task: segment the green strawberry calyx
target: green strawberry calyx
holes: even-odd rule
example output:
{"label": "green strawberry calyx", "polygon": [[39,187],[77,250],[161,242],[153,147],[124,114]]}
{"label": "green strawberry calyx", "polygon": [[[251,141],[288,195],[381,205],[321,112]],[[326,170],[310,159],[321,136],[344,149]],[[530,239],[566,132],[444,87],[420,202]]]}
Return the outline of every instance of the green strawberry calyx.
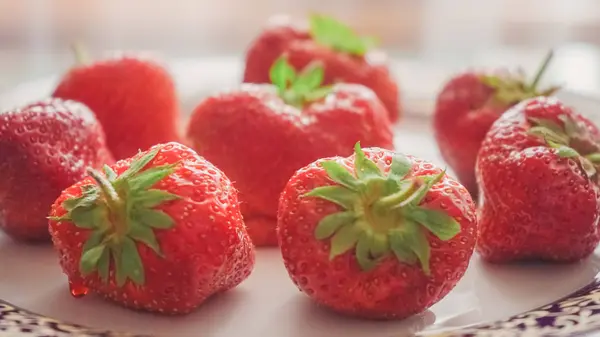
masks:
{"label": "green strawberry calyx", "polygon": [[322,99],[330,93],[332,89],[331,86],[322,86],[324,75],[324,70],[321,64],[317,62],[313,62],[309,64],[299,73],[290,65],[286,57],[282,55],[275,61],[270,70],[270,80],[276,87],[279,95],[287,104],[301,108],[307,103],[317,101]]}
{"label": "green strawberry calyx", "polygon": [[358,35],[352,28],[341,22],[331,17],[319,14],[312,14],[309,19],[309,23],[310,27],[309,32],[314,41],[321,45],[325,46],[337,51],[359,56],[363,56],[366,52],[377,44],[377,39],[373,37],[363,36]]}
{"label": "green strawberry calyx", "polygon": [[553,57],[552,49],[546,56],[538,70],[534,78],[531,82],[527,81],[523,72],[519,71],[516,75],[507,75],[503,76],[497,75],[485,75],[481,77],[482,82],[489,87],[495,90],[494,96],[492,97],[494,101],[502,105],[506,105],[510,106],[529,98],[541,96],[551,96],[561,87],[557,86],[552,86],[542,90],[541,91],[538,87],[542,77],[546,71]]}
{"label": "green strawberry calyx", "polygon": [[158,152],[158,148],[141,156],[132,162],[129,168],[119,176],[108,166],[104,166],[104,174],[92,169],[87,169],[95,184],[81,185],[81,195],[65,200],[62,205],[67,212],[64,216],[51,218],[56,221],[71,221],[76,227],[91,231],[89,237],[83,246],[79,266],[80,273],[85,277],[96,271],[104,282],[109,282],[109,272],[111,259],[114,267],[116,283],[121,288],[129,278],[134,284],[145,285],[144,267],[136,243],[143,244],[162,257],[161,249],[155,235],[155,230],[166,230],[174,227],[174,221],[169,215],[155,207],[169,201],[181,198],[167,191],[151,188],[174,171],[177,164],[170,164],[153,167],[143,170],[147,164],[151,162]]}
{"label": "green strawberry calyx", "polygon": [[600,144],[596,143],[590,134],[588,129],[584,123],[576,120],[565,114],[558,116],[561,123],[548,119],[529,117],[528,120],[532,126],[527,133],[542,139],[548,147],[556,149],[556,154],[561,157],[576,160],[578,164],[587,177],[591,179],[597,180],[598,176],[597,172],[600,167]]}
{"label": "green strawberry calyx", "polygon": [[392,254],[399,262],[412,265],[419,262],[424,273],[430,275],[430,261],[431,250],[427,235],[429,233],[444,241],[450,240],[460,232],[460,224],[452,217],[445,212],[421,205],[432,186],[444,177],[445,171],[432,175],[411,175],[412,165],[406,156],[396,153],[392,160],[389,173],[385,176],[376,163],[368,159],[358,143],[355,146],[354,173],[335,161],[323,161],[322,166],[334,185],[317,187],[303,196],[314,197],[330,201],[342,207],[342,211],[330,214],[322,218],[316,227],[314,235],[317,240],[330,240],[330,260],[354,248],[354,254],[361,269],[366,272],[376,266],[379,261]]}

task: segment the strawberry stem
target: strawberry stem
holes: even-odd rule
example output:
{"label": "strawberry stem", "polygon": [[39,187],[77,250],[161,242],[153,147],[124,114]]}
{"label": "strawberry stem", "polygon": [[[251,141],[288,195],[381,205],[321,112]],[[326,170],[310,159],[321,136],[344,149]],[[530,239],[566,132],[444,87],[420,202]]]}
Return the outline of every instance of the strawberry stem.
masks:
{"label": "strawberry stem", "polygon": [[413,178],[410,181],[409,185],[399,191],[395,193],[381,198],[374,203],[374,208],[379,209],[391,208],[392,206],[397,205],[408,199],[418,188],[421,184]]}
{"label": "strawberry stem", "polygon": [[548,66],[553,57],[554,52],[552,51],[554,50],[550,50],[546,56],[543,62],[538,70],[534,79],[530,86],[530,91],[534,92]]}
{"label": "strawberry stem", "polygon": [[73,43],[71,46],[72,51],[77,65],[83,65],[89,62],[90,58],[86,50],[82,44],[80,43]]}
{"label": "strawberry stem", "polygon": [[88,167],[87,172],[95,181],[99,187],[104,198],[112,218],[111,224],[115,231],[115,236],[119,238],[126,233],[126,221],[124,221],[123,216],[125,211],[123,201],[116,191],[111,183],[100,172]]}

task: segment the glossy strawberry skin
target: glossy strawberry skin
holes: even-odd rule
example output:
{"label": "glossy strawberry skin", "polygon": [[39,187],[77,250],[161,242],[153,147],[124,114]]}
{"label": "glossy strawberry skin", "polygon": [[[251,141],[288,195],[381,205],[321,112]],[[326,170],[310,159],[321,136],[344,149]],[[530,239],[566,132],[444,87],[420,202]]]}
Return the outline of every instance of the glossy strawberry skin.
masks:
{"label": "glossy strawberry skin", "polygon": [[83,178],[87,167],[100,168],[104,163],[111,164],[113,159],[105,144],[104,132],[92,113],[85,105],[72,101],[66,101],[59,99],[49,99],[43,101],[35,102],[21,108],[0,112],[0,173],[3,177],[0,181],[0,229],[15,239],[25,241],[45,241],[50,239],[46,217],[52,203],[60,194],[61,190]]}
{"label": "glossy strawberry skin", "polygon": [[[190,312],[212,295],[235,287],[249,276],[254,266],[254,250],[240,213],[236,192],[228,178],[217,168],[190,149],[178,143],[158,144],[149,150],[159,147],[160,151],[156,157],[146,168],[179,162],[175,172],[157,183],[154,188],[178,195],[183,198],[160,205],[157,209],[164,211],[176,221],[174,228],[166,230],[155,230],[156,237],[165,258],[160,257],[147,246],[138,243],[137,247],[146,273],[146,285],[139,287],[128,281],[122,289],[116,286],[114,278],[114,264],[110,268],[110,280],[108,284],[102,282],[97,273],[83,277],[79,270],[79,259],[82,253],[82,244],[88,239],[89,231],[75,226],[69,222],[50,221],[50,229],[55,247],[60,256],[60,263],[64,272],[71,281],[80,283],[102,296],[127,307],[167,314],[184,314]],[[94,182],[88,177],[65,190],[52,207],[51,216],[63,216],[66,212],[62,205],[65,200],[81,194],[80,186]],[[118,175],[128,168],[133,158],[118,161],[112,168]],[[135,158],[144,154],[140,153]]]}
{"label": "glossy strawberry skin", "polygon": [[478,242],[478,252],[486,260],[497,263],[531,259],[564,262],[576,261],[591,254],[600,240],[598,229],[598,186],[587,178],[575,161],[557,156],[556,150],[548,148],[540,139],[526,133],[531,128],[527,120],[531,117],[544,118],[559,122],[558,116],[564,114],[585,123],[596,142],[600,140],[598,129],[588,120],[563,105],[554,98],[535,98],[521,103],[505,113],[492,127],[482,144],[477,163],[477,178],[480,185],[480,234]]}
{"label": "glossy strawberry skin", "polygon": [[[350,170],[354,169],[354,156],[346,158],[338,157],[319,160],[297,171],[289,181],[281,195],[278,213],[278,237],[285,265],[292,280],[299,289],[318,303],[343,314],[374,319],[400,319],[421,312],[443,298],[456,284],[465,273],[475,246],[477,234],[477,224],[474,204],[467,190],[453,179],[446,176],[430,190],[421,205],[446,212],[460,223],[461,232],[449,241],[442,241],[429,233],[428,240],[431,246],[431,276],[427,277],[419,267],[401,263],[391,256],[384,258],[374,269],[365,272],[361,270],[356,260],[353,249],[333,259],[329,260],[330,242],[316,240],[313,233],[319,221],[325,216],[340,211],[340,207],[322,199],[301,197],[318,186],[333,185],[320,163],[332,158]],[[368,158],[375,161],[384,173],[389,172],[393,152],[373,148],[364,150]],[[414,157],[407,156],[413,164],[412,175],[432,175],[440,173],[440,169],[429,163]]]}
{"label": "glossy strawberry skin", "polygon": [[145,149],[156,144],[179,140],[178,125],[180,117],[174,82],[162,66],[152,61],[130,56],[126,56],[74,67],[64,76],[52,96],[84,102],[94,112],[105,130],[108,146],[117,160],[135,155],[140,149]]}
{"label": "glossy strawberry skin", "polygon": [[297,69],[301,69],[313,61],[320,61],[325,67],[325,84],[343,82],[361,84],[373,90],[382,102],[388,111],[390,120],[394,122],[401,116],[399,89],[388,68],[386,55],[379,51],[373,51],[362,57],[345,54],[317,44],[311,38],[307,30],[293,25],[288,22],[280,22],[268,26],[253,42],[246,53],[246,64],[243,81],[247,83],[270,83],[269,70],[276,59],[283,54],[287,55],[290,63]]}
{"label": "glossy strawberry skin", "polygon": [[187,135],[195,150],[225,172],[232,180],[239,191],[243,215],[255,245],[276,245],[275,229],[278,198],[287,181],[297,169],[321,157],[350,154],[353,144],[359,140],[366,146],[394,147],[392,128],[384,108],[372,91],[362,86],[341,84],[335,85],[332,92],[324,100],[307,105],[302,111],[286,104],[276,95],[274,88],[270,85],[245,84],[238,90],[206,98],[192,113]]}
{"label": "glossy strawberry skin", "polygon": [[475,168],[477,155],[482,142],[487,132],[491,126],[509,106],[492,99],[495,91],[483,83],[481,79],[483,73],[471,72],[466,72],[453,77],[443,88],[437,98],[433,121],[435,138],[439,149],[442,156],[457,176],[459,180],[469,191],[474,198],[477,196],[477,184],[475,176]]}

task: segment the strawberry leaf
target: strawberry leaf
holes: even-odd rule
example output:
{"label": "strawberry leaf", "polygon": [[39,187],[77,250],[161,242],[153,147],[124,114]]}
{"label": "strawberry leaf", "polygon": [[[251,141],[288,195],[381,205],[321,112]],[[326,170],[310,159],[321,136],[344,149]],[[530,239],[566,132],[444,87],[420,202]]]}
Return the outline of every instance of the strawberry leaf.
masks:
{"label": "strawberry leaf", "polygon": [[366,233],[363,233],[360,237],[356,245],[355,255],[358,263],[363,271],[368,271],[375,267],[377,261],[371,257],[370,252],[372,237]]}
{"label": "strawberry leaf", "polygon": [[74,198],[65,200],[63,206],[66,211],[71,211],[77,208],[86,208],[90,207],[94,205],[98,197],[99,192],[97,188],[92,185],[85,185],[81,187],[82,195]]}
{"label": "strawberry leaf", "polygon": [[106,216],[105,211],[101,205],[97,205],[99,206],[83,208],[85,207],[78,207],[74,209],[69,213],[69,217],[72,222],[79,228],[92,229],[99,229],[103,227],[105,222]]}
{"label": "strawberry leaf", "polygon": [[332,92],[332,87],[330,86],[322,86],[320,87],[312,90],[304,95],[304,97],[307,102],[311,102],[318,101],[324,98]]}
{"label": "strawberry leaf", "polygon": [[109,275],[110,259],[110,249],[106,248],[105,248],[102,253],[97,265],[98,273],[100,277],[103,282],[108,282]]}
{"label": "strawberry leaf", "polygon": [[597,172],[596,168],[593,163],[586,158],[584,157],[579,157],[579,163],[581,167],[581,168],[585,173],[588,178],[591,178],[595,176]]}
{"label": "strawberry leaf", "polygon": [[166,177],[173,173],[177,164],[173,164],[169,165],[166,165],[154,167],[148,169],[134,176],[128,181],[129,185],[129,188],[133,191],[145,190],[151,187],[159,181],[163,180]]}
{"label": "strawberry leaf", "polygon": [[443,211],[428,209],[421,207],[414,207],[405,213],[406,216],[413,221],[419,223],[425,227],[442,241],[446,241],[451,239],[457,235],[460,231],[460,224],[452,217]]}
{"label": "strawberry leaf", "polygon": [[107,165],[104,165],[103,168],[104,173],[106,176],[108,180],[112,182],[116,180],[117,176],[117,175],[111,167]]}
{"label": "strawberry leaf", "polygon": [[420,204],[434,184],[440,181],[444,176],[446,172],[445,169],[436,175],[423,176],[419,176],[414,179],[420,180],[420,185],[415,192],[411,194],[411,196],[407,198],[395,207],[404,207],[408,205],[416,206]]}
{"label": "strawberry leaf", "polygon": [[338,163],[334,161],[324,161],[320,164],[325,170],[331,180],[351,190],[356,190],[357,184],[357,179],[344,167]]}
{"label": "strawberry leaf", "polygon": [[552,51],[550,51],[539,68],[532,82],[529,84],[521,71],[515,74],[497,75],[481,75],[480,82],[494,90],[494,100],[504,106],[510,106],[527,99],[542,96],[549,96],[555,93],[560,87],[553,86],[546,89],[539,90],[538,85],[552,58]]}
{"label": "strawberry leaf", "polygon": [[330,259],[332,259],[341,254],[346,252],[356,245],[357,242],[361,233],[360,229],[355,226],[344,226],[338,231],[334,235],[331,240]]}
{"label": "strawberry leaf", "polygon": [[277,89],[279,96],[288,104],[298,107],[303,107],[306,103],[313,102],[320,100],[330,93],[332,89],[330,86],[321,86],[324,79],[324,70],[322,64],[318,62],[313,62],[309,64],[298,74],[294,68],[288,62],[285,55],[281,55],[272,65],[270,71],[270,79]]}
{"label": "strawberry leaf", "polygon": [[89,250],[98,246],[102,241],[104,237],[104,233],[101,231],[93,231],[88,238],[82,248],[82,252],[84,253]]}
{"label": "strawberry leaf", "polygon": [[315,237],[320,240],[326,239],[331,236],[339,229],[343,226],[348,224],[352,224],[356,218],[353,212],[339,212],[337,213],[330,214],[321,219],[317,226],[315,230]]}
{"label": "strawberry leaf", "polygon": [[547,142],[551,142],[564,145],[568,145],[569,139],[567,135],[562,132],[555,132],[548,128],[541,126],[534,126],[527,132],[530,134],[543,140]]}
{"label": "strawberry leaf", "polygon": [[121,266],[123,269],[126,277],[133,281],[136,285],[143,285],[145,282],[145,275],[144,270],[140,256],[138,250],[134,241],[130,237],[125,237],[122,244],[122,249],[120,258],[121,260]]}
{"label": "strawberry leaf", "polygon": [[571,158],[578,157],[579,153],[575,150],[574,149],[567,146],[562,145],[553,143],[549,141],[548,143],[549,143],[551,147],[557,149],[556,153],[559,157],[566,158]]}
{"label": "strawberry leaf", "polygon": [[148,227],[136,222],[135,220],[130,220],[130,228],[128,236],[135,240],[143,243],[152,249],[157,255],[162,256],[162,252],[151,227]]}
{"label": "strawberry leaf", "polygon": [[382,177],[382,173],[375,163],[366,157],[360,146],[358,141],[355,145],[355,163],[354,161],[355,169],[355,174],[358,179],[363,179],[371,177]]}
{"label": "strawberry leaf", "polygon": [[557,116],[563,125],[547,119],[533,118],[528,119],[533,126],[529,129],[528,133],[543,140],[546,146],[556,150],[555,154],[560,157],[574,159],[587,178],[593,179],[597,174],[597,169],[596,165],[600,164],[600,156],[597,152],[600,147],[596,140],[592,138],[586,126],[582,123],[578,122],[566,114]]}
{"label": "strawberry leaf", "polygon": [[396,256],[401,260],[410,264],[413,260],[410,254],[414,254],[420,262],[423,270],[426,275],[430,275],[430,268],[429,264],[430,256],[430,247],[425,234],[420,226],[411,221],[406,221],[401,229],[398,229],[390,232],[390,245]]}
{"label": "strawberry leaf", "polygon": [[96,268],[100,260],[106,249],[106,247],[103,243],[88,250],[83,253],[80,262],[80,270],[83,275],[88,275],[93,272]]}
{"label": "strawberry leaf", "polygon": [[310,16],[310,33],[313,39],[318,43],[338,51],[358,56],[362,56],[371,48],[376,44],[376,39],[371,37],[362,37],[355,33],[353,29],[341,22],[327,16],[315,14]]}
{"label": "strawberry leaf", "polygon": [[600,164],[600,153],[592,153],[585,156],[585,158],[586,158],[591,162],[594,164]]}
{"label": "strawberry leaf", "polygon": [[545,128],[549,130],[558,134],[564,133],[563,128],[563,127],[554,121],[549,119],[538,118],[534,117],[529,117],[528,120],[531,123],[537,126]]}
{"label": "strawberry leaf", "polygon": [[418,258],[415,254],[410,248],[409,244],[405,243],[404,234],[401,230],[395,230],[389,232],[389,242],[391,250],[399,261],[412,265],[415,264]]}
{"label": "strawberry leaf", "polygon": [[286,57],[279,57],[274,63],[270,69],[270,79],[273,84],[282,92],[286,90],[290,84],[294,83],[296,79],[296,71],[287,61]]}
{"label": "strawberry leaf", "polygon": [[151,208],[163,203],[169,201],[180,199],[180,197],[176,195],[162,190],[156,189],[150,189],[148,190],[142,191],[135,194],[133,198],[133,204],[134,204],[142,208]]}
{"label": "strawberry leaf", "polygon": [[157,229],[171,229],[174,225],[174,220],[167,214],[162,211],[158,210],[148,209],[139,209],[135,211],[135,215],[138,221],[143,224]]}
{"label": "strawberry leaf", "polygon": [[381,257],[383,256],[390,250],[389,241],[385,235],[379,234],[373,234],[371,239],[370,248],[370,252],[373,257]]}
{"label": "strawberry leaf", "polygon": [[156,148],[144,154],[140,157],[133,161],[127,170],[122,174],[118,177],[117,181],[122,180],[126,180],[130,178],[138,173],[148,164],[155,158],[158,153],[159,149]]}
{"label": "strawberry leaf", "polygon": [[390,180],[399,180],[404,178],[411,171],[412,165],[406,156],[401,154],[397,154],[392,158],[392,163],[390,168],[390,172],[388,176]]}
{"label": "strawberry leaf", "polygon": [[578,137],[586,137],[588,133],[586,127],[579,124],[573,119],[566,115],[560,115],[559,118],[564,124],[564,130],[561,128],[559,132],[563,132],[569,137],[573,138]]}
{"label": "strawberry leaf", "polygon": [[301,95],[305,95],[318,88],[321,84],[324,78],[324,72],[323,67],[319,63],[313,62],[303,69],[297,79],[293,82],[292,86],[292,90]]}
{"label": "strawberry leaf", "polygon": [[122,261],[122,246],[111,245],[110,248],[112,257],[115,264],[115,279],[118,286],[120,287],[124,286],[127,279],[127,274],[123,266]]}
{"label": "strawberry leaf", "polygon": [[350,190],[344,187],[340,186],[322,186],[316,188],[309,192],[304,195],[306,197],[318,197],[329,201],[337,204],[341,206],[346,209],[351,209],[356,201],[356,197],[354,193]]}

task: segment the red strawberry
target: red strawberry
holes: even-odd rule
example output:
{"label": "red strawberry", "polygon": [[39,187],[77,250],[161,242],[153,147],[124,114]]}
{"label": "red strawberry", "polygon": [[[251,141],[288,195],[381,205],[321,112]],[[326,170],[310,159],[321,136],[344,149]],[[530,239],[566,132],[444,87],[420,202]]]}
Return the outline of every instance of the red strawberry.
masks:
{"label": "red strawberry", "polygon": [[80,101],[89,106],[103,126],[106,133],[108,146],[117,160],[133,156],[141,149],[145,149],[155,144],[178,140],[179,107],[174,84],[170,76],[162,66],[149,60],[128,56],[87,64],[82,64],[70,70],[63,78],[55,90],[52,96]]}
{"label": "red strawberry", "polygon": [[521,101],[530,97],[550,95],[558,89],[553,87],[543,91],[537,90],[537,85],[552,56],[550,52],[531,84],[527,83],[522,74],[493,73],[469,72],[460,74],[451,79],[442,90],[438,97],[434,115],[434,131],[436,140],[442,156],[456,174],[462,184],[466,186],[470,193],[476,198],[477,186],[474,172],[477,154],[485,135],[495,120],[507,109]]}
{"label": "red strawberry", "polygon": [[302,69],[310,63],[317,60],[323,63],[325,70],[325,84],[340,82],[361,84],[370,88],[376,93],[388,111],[391,121],[396,121],[400,114],[400,106],[398,88],[388,68],[386,55],[382,51],[373,50],[374,39],[357,35],[351,28],[331,18],[320,15],[312,15],[310,19],[310,30],[292,26],[289,22],[279,22],[268,27],[259,35],[249,48],[246,57],[246,66],[244,76],[244,82],[257,83],[269,83],[269,70],[274,61],[282,54],[287,55],[293,66],[298,69]]}
{"label": "red strawberry", "polygon": [[127,307],[169,314],[188,313],[212,295],[233,288],[249,276],[254,266],[254,251],[240,214],[236,192],[228,178],[214,166],[183,145],[176,143],[155,145],[149,150],[105,168],[105,176],[91,169],[89,177],[66,189],[52,206],[50,228],[54,244],[60,256],[60,263],[74,290],[86,288]]}
{"label": "red strawberry", "polygon": [[393,133],[385,109],[371,90],[360,85],[338,84],[331,87],[320,87],[323,72],[322,68],[312,65],[299,74],[282,59],[277,61],[272,70],[273,81],[277,86],[245,84],[240,89],[207,98],[193,112],[187,135],[197,152],[222,169],[234,182],[240,193],[244,218],[255,245],[276,245],[275,227],[278,198],[287,181],[297,169],[321,157],[326,156],[349,154],[348,148],[358,140],[371,146],[392,147]]}
{"label": "red strawberry", "polygon": [[346,158],[337,157],[319,160],[297,171],[288,183],[281,195],[278,214],[278,237],[285,265],[294,283],[315,301],[338,312],[355,316],[379,319],[401,319],[424,310],[440,300],[455,286],[466,270],[475,245],[477,230],[474,204],[467,190],[437,167],[420,159],[377,148],[362,150],[357,143],[354,156]]}
{"label": "red strawberry", "polygon": [[598,228],[599,197],[597,168],[600,164],[600,132],[590,121],[571,110],[554,98],[539,97],[525,101],[511,109],[495,122],[482,144],[477,163],[478,177],[481,196],[480,232],[478,250],[485,259],[494,262],[506,262],[516,260],[538,259],[552,261],[575,261],[590,255],[596,247],[600,239]]}
{"label": "red strawberry", "polygon": [[0,196],[0,228],[16,240],[39,241],[50,239],[46,217],[52,203],[63,189],[81,179],[84,175],[87,167],[99,168],[105,163],[112,163],[112,157],[106,148],[103,131],[93,114],[85,105],[76,102],[57,99],[50,99],[30,104],[19,109],[0,112]]}

